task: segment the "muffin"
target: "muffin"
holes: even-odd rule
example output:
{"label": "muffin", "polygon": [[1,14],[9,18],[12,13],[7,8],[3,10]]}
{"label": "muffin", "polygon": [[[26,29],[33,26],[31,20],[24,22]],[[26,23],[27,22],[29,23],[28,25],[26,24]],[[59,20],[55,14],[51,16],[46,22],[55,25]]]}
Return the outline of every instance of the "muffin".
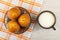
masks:
{"label": "muffin", "polygon": [[21,13],[21,9],[20,11],[19,7],[13,7],[15,8],[11,8],[7,13],[8,18],[12,20],[14,20],[18,18]]}
{"label": "muffin", "polygon": [[28,27],[26,26],[30,25],[30,16],[27,14],[22,14],[18,19],[19,24],[23,27]]}
{"label": "muffin", "polygon": [[17,25],[19,24],[15,21],[9,21],[6,25],[8,30],[11,32],[15,33],[19,31],[20,29],[20,25]]}

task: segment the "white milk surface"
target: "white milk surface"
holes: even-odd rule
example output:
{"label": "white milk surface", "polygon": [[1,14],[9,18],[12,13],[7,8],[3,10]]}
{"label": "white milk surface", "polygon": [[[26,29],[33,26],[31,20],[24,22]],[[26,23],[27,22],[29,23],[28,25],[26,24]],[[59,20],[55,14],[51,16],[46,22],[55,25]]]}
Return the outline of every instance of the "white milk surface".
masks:
{"label": "white milk surface", "polygon": [[39,17],[39,19],[38,19],[40,24],[44,27],[49,27],[53,25],[55,21],[54,17],[51,13],[45,12],[46,13],[42,13]]}

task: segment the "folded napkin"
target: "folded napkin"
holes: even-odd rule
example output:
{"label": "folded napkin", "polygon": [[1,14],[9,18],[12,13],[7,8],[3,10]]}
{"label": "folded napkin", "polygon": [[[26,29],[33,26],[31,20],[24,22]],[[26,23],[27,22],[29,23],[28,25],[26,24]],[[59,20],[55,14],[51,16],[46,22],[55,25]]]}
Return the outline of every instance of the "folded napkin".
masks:
{"label": "folded napkin", "polygon": [[34,23],[31,23],[30,27],[27,31],[22,34],[16,34],[9,32],[6,28],[4,24],[4,17],[7,11],[8,10],[13,7],[18,6],[22,7],[26,9],[30,12],[31,17],[35,16],[36,18],[37,16],[38,15],[40,11],[42,6],[43,0],[0,0],[0,40],[30,40],[31,35],[34,25]]}

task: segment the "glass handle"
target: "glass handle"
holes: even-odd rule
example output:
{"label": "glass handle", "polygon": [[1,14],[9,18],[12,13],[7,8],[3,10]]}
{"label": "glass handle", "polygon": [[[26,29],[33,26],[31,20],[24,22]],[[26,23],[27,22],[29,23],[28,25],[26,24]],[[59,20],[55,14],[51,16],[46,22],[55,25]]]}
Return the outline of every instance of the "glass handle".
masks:
{"label": "glass handle", "polygon": [[55,26],[54,28],[53,26],[53,30],[56,30]]}

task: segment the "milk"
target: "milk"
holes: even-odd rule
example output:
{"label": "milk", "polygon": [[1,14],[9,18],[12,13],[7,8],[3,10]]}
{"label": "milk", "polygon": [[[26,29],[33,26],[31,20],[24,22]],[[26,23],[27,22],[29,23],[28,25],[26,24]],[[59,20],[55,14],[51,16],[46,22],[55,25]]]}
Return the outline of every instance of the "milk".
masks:
{"label": "milk", "polygon": [[54,16],[50,13],[48,12],[44,12],[46,13],[42,13],[39,17],[38,20],[40,25],[42,25],[42,26],[47,28],[53,25],[55,21],[55,20]]}

